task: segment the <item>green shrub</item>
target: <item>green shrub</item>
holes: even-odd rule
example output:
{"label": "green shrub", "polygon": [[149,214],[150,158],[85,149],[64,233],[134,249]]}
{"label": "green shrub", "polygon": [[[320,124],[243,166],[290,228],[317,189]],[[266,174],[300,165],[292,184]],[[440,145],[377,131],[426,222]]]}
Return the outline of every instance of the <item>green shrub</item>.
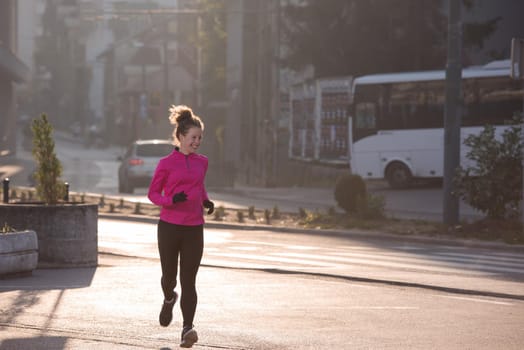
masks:
{"label": "green shrub", "polygon": [[280,211],[278,207],[278,206],[275,205],[272,210],[271,218],[274,219],[280,219],[281,216]]}
{"label": "green shrub", "polygon": [[299,207],[298,210],[298,214],[301,219],[302,219],[306,218],[308,214],[306,210],[307,209],[305,209],[301,207]]}
{"label": "green shrub", "polygon": [[253,206],[249,206],[248,209],[248,218],[252,220],[255,220],[256,219],[255,212],[255,207]]}
{"label": "green shrub", "polygon": [[220,221],[224,218],[226,214],[225,211],[225,207],[221,205],[217,208],[216,209],[214,213],[214,220]]}
{"label": "green shrub", "polygon": [[97,205],[101,208],[104,208],[105,206],[105,196],[103,195],[101,195],[99,199],[99,204]]}
{"label": "green shrub", "polygon": [[244,213],[243,212],[239,210],[237,213],[237,221],[240,223],[244,223],[245,221],[244,217]]}
{"label": "green shrub", "polygon": [[64,197],[66,190],[64,183],[59,180],[62,173],[62,166],[55,153],[55,144],[52,135],[53,128],[49,122],[46,115],[42,114],[40,118],[32,120],[31,128],[33,135],[33,146],[32,153],[36,163],[36,171],[34,175],[37,193],[41,200],[48,204],[55,204]]}
{"label": "green shrub", "polygon": [[467,168],[458,167],[454,180],[456,187],[456,195],[472,207],[486,214],[488,218],[497,219],[516,217],[518,213],[519,203],[522,199],[522,154],[523,142],[521,138],[521,125],[515,124],[503,132],[501,142],[495,138],[495,128],[487,125],[479,135],[470,135],[465,139],[464,144],[470,147],[467,158],[473,161],[474,165]]}
{"label": "green shrub", "polygon": [[385,217],[385,200],[384,196],[378,195],[374,195],[368,192],[366,201],[362,201],[360,197],[358,199],[357,206],[358,208],[357,213],[358,217],[365,220],[382,219]]}
{"label": "green shrub", "polygon": [[268,225],[272,224],[271,223],[271,218],[270,211],[269,209],[265,209],[264,212],[265,223]]}
{"label": "green shrub", "polygon": [[348,213],[356,213],[359,209],[359,207],[367,207],[367,191],[365,182],[359,175],[353,174],[346,174],[339,178],[336,183],[334,193],[337,204]]}

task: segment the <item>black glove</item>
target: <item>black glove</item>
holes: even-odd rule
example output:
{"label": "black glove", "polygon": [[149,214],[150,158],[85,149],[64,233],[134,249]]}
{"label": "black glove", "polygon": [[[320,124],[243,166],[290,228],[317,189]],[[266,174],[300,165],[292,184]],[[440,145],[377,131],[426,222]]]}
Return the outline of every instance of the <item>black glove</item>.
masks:
{"label": "black glove", "polygon": [[173,196],[172,201],[174,203],[183,202],[187,200],[187,193],[186,195],[184,191],[180,191],[182,192],[177,193]]}
{"label": "black glove", "polygon": [[203,205],[207,210],[208,208],[207,214],[212,214],[214,211],[214,203],[212,201],[208,200],[204,200]]}

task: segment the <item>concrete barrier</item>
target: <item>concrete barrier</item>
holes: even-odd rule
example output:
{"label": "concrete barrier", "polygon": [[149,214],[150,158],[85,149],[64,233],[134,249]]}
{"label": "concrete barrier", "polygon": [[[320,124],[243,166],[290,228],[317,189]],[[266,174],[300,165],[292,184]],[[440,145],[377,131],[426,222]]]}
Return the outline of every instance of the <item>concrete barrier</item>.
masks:
{"label": "concrete barrier", "polygon": [[0,277],[18,274],[30,273],[37,267],[38,259],[38,243],[37,234],[33,231],[19,231],[21,232],[0,233]]}
{"label": "concrete barrier", "polygon": [[67,204],[49,205],[29,203],[12,203],[8,204],[0,204],[0,223],[5,223],[18,230],[34,230],[38,237],[39,256],[38,267],[65,267],[96,266],[98,261],[98,238],[97,234],[98,216],[98,206],[94,204]]}

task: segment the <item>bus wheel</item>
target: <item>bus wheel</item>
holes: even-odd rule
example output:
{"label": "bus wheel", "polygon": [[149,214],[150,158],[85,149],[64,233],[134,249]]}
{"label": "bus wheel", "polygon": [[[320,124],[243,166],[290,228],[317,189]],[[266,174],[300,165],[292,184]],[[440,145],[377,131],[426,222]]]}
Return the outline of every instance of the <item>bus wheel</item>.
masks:
{"label": "bus wheel", "polygon": [[391,188],[404,188],[409,187],[412,177],[411,171],[409,169],[406,165],[400,162],[394,162],[387,166],[386,173],[386,178]]}

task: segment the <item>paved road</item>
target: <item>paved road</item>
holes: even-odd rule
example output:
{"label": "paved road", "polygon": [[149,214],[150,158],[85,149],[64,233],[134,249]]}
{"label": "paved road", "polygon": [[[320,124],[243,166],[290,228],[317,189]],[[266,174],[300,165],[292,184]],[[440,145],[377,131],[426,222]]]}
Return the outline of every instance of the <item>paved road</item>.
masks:
{"label": "paved road", "polygon": [[[431,281],[461,284],[470,288],[475,280],[483,280],[486,288],[495,292],[504,286],[522,294],[522,257],[506,250],[490,250],[443,245],[433,245],[357,237],[314,236],[299,234],[207,228],[204,262],[198,276],[199,304],[195,321],[201,338],[194,349],[268,349],[520,349],[524,340],[521,330],[524,323],[524,301],[518,298],[411,286],[370,280],[379,277],[379,272],[390,281],[414,275],[419,283]],[[0,350],[38,349],[74,350],[101,349],[177,349],[181,314],[176,308],[172,327],[160,328],[157,320],[161,299],[159,262],[155,253],[154,224],[101,219],[99,229],[101,253],[98,268],[36,270],[32,277],[0,280]],[[368,281],[346,277],[367,275]]]}
{"label": "paved road", "polygon": [[[524,256],[523,251],[453,245],[436,241],[406,241],[392,237],[351,234],[336,236],[302,233],[284,233],[264,230],[254,230],[206,228],[205,236],[206,246],[203,262],[207,266],[266,271],[279,271],[283,273],[302,273],[313,276],[329,276],[334,278],[393,283],[400,285],[483,295],[515,297],[524,300]],[[158,257],[156,242],[156,227],[153,220],[149,223],[142,223],[103,219],[99,221],[99,250],[130,256],[154,259]]]}
{"label": "paved road", "polygon": [[[195,322],[201,339],[194,349],[272,350],[277,349],[489,349],[521,349],[523,338],[521,330],[524,319],[524,303],[520,301],[448,294],[439,292],[382,285],[367,284],[308,276],[203,267],[198,276],[199,305]],[[41,349],[66,350],[117,349],[177,349],[180,326],[180,311],[175,309],[174,324],[167,328],[158,327],[157,318],[161,297],[158,285],[159,269],[157,262],[137,259],[122,259],[104,256],[98,269],[40,270],[32,278],[7,281],[0,281],[0,348],[4,350]]]}

